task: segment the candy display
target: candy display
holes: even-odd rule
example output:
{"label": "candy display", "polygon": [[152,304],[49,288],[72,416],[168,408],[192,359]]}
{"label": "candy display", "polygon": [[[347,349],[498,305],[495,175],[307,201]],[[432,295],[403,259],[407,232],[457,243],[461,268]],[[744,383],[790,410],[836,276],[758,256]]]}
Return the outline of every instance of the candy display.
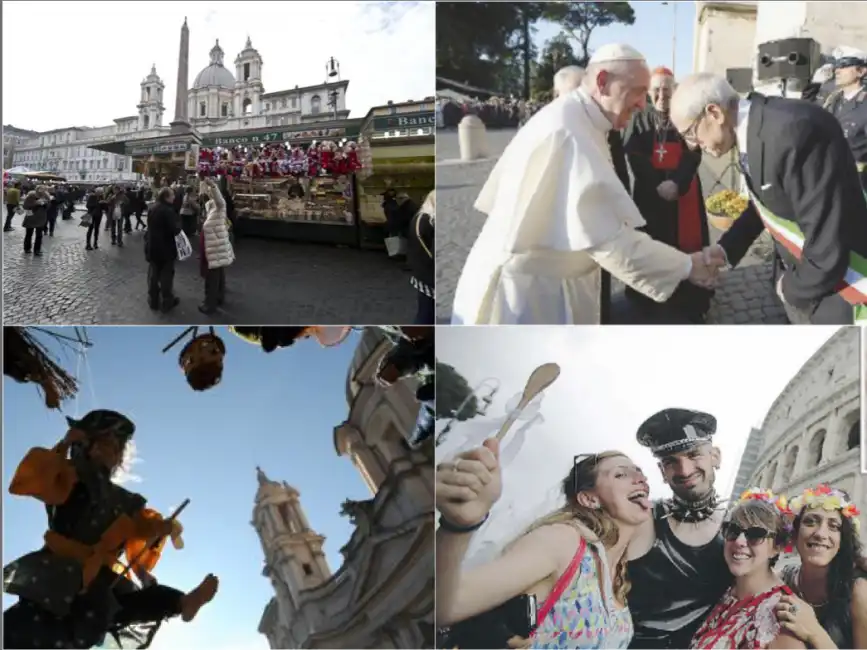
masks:
{"label": "candy display", "polygon": [[206,148],[201,149],[197,171],[201,177],[226,175],[236,178],[282,178],[286,177],[307,178],[340,177],[355,173],[362,168],[356,142],[326,140],[303,145],[288,143],[275,143],[245,146]]}
{"label": "candy display", "polygon": [[233,184],[236,212],[239,217],[294,222],[307,222],[338,225],[350,225],[354,223],[353,192],[351,177],[346,175],[309,177],[300,175],[296,177],[290,175],[283,178],[244,176]]}

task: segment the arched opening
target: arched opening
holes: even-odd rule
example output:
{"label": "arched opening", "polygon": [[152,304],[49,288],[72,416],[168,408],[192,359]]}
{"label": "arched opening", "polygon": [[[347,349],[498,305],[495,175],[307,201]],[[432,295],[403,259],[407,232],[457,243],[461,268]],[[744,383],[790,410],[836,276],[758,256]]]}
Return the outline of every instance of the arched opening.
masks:
{"label": "arched opening", "polygon": [[311,113],[316,114],[320,112],[321,108],[321,99],[318,95],[314,95],[311,99]]}
{"label": "arched opening", "polygon": [[245,98],[242,105],[243,113],[245,115],[252,115],[252,102],[250,98]]}
{"label": "arched opening", "polygon": [[787,453],[784,466],[783,477],[783,481],[786,483],[790,482],[794,473],[798,451],[798,447],[794,445]]}
{"label": "arched opening", "polygon": [[765,482],[768,488],[773,490],[776,486],[776,481],[777,469],[778,465],[776,461],[770,466]]}
{"label": "arched opening", "polygon": [[826,434],[826,430],[820,430],[813,435],[809,445],[809,451],[808,466],[815,466],[820,464],[823,459],[823,450]]}
{"label": "arched opening", "polygon": [[144,129],[148,129],[149,127],[149,116],[147,115],[145,115],[143,119],[143,125]]}
{"label": "arched opening", "polygon": [[860,420],[856,420],[852,425],[847,436],[847,446],[846,450],[850,451],[858,447],[860,442]]}
{"label": "arched opening", "polygon": [[221,113],[222,117],[227,117],[228,115],[228,103],[223,102],[221,109]]}
{"label": "arched opening", "polygon": [[200,102],[200,117],[206,117],[207,111],[207,106],[206,102]]}

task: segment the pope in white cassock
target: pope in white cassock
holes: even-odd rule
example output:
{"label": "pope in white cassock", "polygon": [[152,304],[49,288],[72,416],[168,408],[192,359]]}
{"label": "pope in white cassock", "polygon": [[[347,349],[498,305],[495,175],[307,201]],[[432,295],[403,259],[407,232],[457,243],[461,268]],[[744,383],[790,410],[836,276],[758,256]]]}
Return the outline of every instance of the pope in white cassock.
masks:
{"label": "pope in white cassock", "polygon": [[463,268],[456,290],[452,324],[597,324],[600,317],[600,288],[601,268],[655,301],[666,301],[685,278],[702,285],[712,283],[718,262],[697,253],[690,256],[635,230],[646,223],[615,172],[608,144],[608,132],[626,127],[633,111],[644,108],[651,74],[642,55],[628,45],[610,45],[600,48],[590,60],[581,87],[564,94],[536,114],[514,137],[491,173],[474,206],[488,216]]}

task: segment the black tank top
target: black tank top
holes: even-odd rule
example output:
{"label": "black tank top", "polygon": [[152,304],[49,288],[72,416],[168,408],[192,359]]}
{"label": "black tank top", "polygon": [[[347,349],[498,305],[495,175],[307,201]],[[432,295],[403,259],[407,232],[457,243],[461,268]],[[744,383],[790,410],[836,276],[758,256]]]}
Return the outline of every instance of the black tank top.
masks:
{"label": "black tank top", "polygon": [[628,602],[635,628],[635,633],[629,648],[688,648],[694,633],[731,584],[732,578],[724,559],[722,535],[718,535],[703,547],[687,546],[674,535],[666,519],[660,518],[665,514],[661,503],[656,503],[653,511],[656,540],[647,554],[628,563],[628,574],[632,587],[628,595]]}

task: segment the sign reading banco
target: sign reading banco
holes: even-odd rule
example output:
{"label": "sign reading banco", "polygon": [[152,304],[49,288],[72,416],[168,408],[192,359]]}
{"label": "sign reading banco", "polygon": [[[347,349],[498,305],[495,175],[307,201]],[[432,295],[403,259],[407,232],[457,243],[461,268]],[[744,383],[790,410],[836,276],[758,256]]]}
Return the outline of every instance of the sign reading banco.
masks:
{"label": "sign reading banco", "polygon": [[373,123],[374,130],[379,131],[386,131],[413,128],[436,127],[436,118],[434,112],[427,112],[404,115],[396,115],[374,118]]}

